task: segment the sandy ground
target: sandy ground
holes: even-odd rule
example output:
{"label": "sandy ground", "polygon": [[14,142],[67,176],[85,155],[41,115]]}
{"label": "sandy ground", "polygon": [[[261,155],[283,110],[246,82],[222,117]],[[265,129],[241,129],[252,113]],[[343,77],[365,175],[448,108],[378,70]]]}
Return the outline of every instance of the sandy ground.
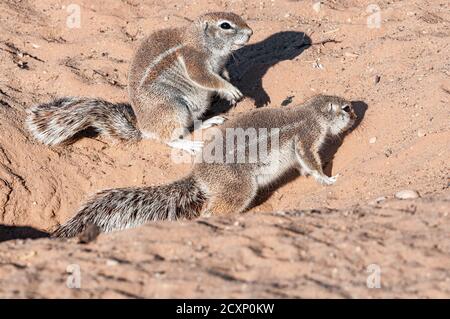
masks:
{"label": "sandy ground", "polygon": [[[369,28],[367,6],[374,1],[335,0],[312,6],[314,1],[147,1],[127,0],[75,1],[81,8],[81,28],[69,28],[67,24],[71,1],[2,0],[0,4],[0,266],[0,297],[230,297],[449,297],[450,257],[449,236],[450,78],[450,7],[447,1],[377,1],[381,14],[381,28]],[[345,138],[327,169],[330,174],[340,173],[339,181],[331,187],[320,186],[310,178],[292,175],[246,214],[211,218],[193,222],[159,223],[121,233],[100,236],[97,242],[82,246],[73,241],[25,240],[18,238],[39,237],[68,219],[89,195],[104,188],[165,183],[189,173],[191,165],[173,163],[169,148],[152,141],[127,146],[99,138],[84,138],[67,147],[48,148],[34,141],[24,129],[25,109],[58,96],[97,96],[113,101],[127,101],[126,84],[128,65],[134,49],[143,36],[163,26],[176,26],[187,23],[182,17],[192,18],[205,11],[228,10],[243,15],[255,32],[250,45],[239,50],[230,65],[233,81],[247,97],[226,114],[231,118],[259,107],[290,107],[280,105],[299,103],[318,93],[342,95],[358,104],[362,121],[358,128]],[[83,274],[83,289],[66,288],[66,266],[79,263]],[[380,265],[382,273],[380,289],[367,289],[367,267],[371,264]],[[416,189],[422,199],[399,201],[392,196],[403,189]],[[378,197],[386,197],[384,202],[373,204]]]}
{"label": "sandy ground", "polygon": [[[421,297],[442,298],[450,296],[450,243],[448,239],[450,193],[440,198],[428,197],[413,202],[388,200],[382,204],[341,210],[278,211],[271,213],[250,213],[244,216],[231,216],[202,219],[191,222],[149,224],[140,228],[99,237],[95,243],[80,245],[76,239],[68,241],[43,239],[7,241],[0,245],[0,295],[5,297],[36,298],[124,298],[128,297],[185,298],[227,298],[231,297],[260,298],[271,297],[308,298],[327,297],[338,298]],[[376,288],[378,273],[380,288]],[[80,288],[69,288],[78,283]]]}

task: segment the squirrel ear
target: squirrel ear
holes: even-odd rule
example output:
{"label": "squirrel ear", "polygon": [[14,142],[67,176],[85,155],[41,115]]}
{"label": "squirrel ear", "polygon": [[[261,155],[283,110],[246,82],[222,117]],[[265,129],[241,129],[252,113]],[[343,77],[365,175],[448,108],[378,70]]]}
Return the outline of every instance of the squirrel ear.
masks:
{"label": "squirrel ear", "polygon": [[208,26],[209,26],[207,21],[205,21],[203,27],[204,31],[206,32],[208,28]]}

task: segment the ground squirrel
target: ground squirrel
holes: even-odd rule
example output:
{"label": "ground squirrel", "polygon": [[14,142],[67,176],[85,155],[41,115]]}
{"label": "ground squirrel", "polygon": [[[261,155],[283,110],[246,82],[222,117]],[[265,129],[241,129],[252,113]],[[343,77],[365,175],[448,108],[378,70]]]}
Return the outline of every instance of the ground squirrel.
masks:
{"label": "ground squirrel", "polygon": [[[350,102],[335,96],[318,95],[302,105],[293,107],[261,109],[250,112],[226,123],[222,127],[209,130],[215,132],[210,142],[206,143],[192,171],[187,177],[166,185],[147,187],[135,187],[105,190],[94,195],[68,222],[61,226],[53,233],[53,237],[72,237],[83,231],[87,224],[95,224],[104,232],[134,227],[153,220],[175,220],[181,218],[193,218],[203,214],[239,213],[249,207],[258,190],[274,181],[289,169],[296,168],[312,176],[320,183],[330,185],[336,181],[336,176],[328,177],[323,172],[319,151],[328,137],[335,137],[346,131],[355,123],[356,117]],[[253,149],[259,150],[254,154]]]}
{"label": "ground squirrel", "polygon": [[[241,17],[233,13],[215,12],[201,15],[187,27],[166,29],[155,32],[143,40],[132,60],[129,72],[128,90],[134,115],[127,104],[114,104],[100,99],[86,98],[64,98],[30,108],[26,122],[28,128],[36,139],[47,145],[53,145],[66,142],[85,129],[92,128],[105,135],[123,140],[139,140],[143,138],[150,138],[162,141],[173,147],[191,151],[200,149],[203,142],[189,141],[181,138],[194,121],[200,119],[210,105],[213,94],[218,94],[232,103],[242,98],[241,92],[230,83],[225,65],[232,51],[245,45],[252,34],[252,30]],[[225,120],[220,117],[215,117],[203,123],[202,128],[215,124],[220,124]]]}

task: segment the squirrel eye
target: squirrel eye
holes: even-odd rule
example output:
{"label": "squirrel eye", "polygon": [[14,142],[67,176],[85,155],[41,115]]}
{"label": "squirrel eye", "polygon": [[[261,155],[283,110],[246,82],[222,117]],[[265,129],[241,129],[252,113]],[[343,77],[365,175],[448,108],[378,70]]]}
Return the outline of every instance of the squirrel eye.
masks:
{"label": "squirrel eye", "polygon": [[223,29],[228,30],[226,29],[231,29],[231,25],[229,23],[225,22],[224,22],[220,24],[220,27]]}
{"label": "squirrel eye", "polygon": [[347,112],[345,113],[350,113],[351,109],[350,111],[350,106],[349,105],[345,105],[343,108],[343,111]]}

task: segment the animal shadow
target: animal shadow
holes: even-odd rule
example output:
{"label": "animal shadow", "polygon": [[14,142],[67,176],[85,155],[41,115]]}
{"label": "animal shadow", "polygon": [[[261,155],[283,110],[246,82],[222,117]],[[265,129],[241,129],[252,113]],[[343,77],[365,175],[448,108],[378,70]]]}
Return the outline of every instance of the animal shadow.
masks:
{"label": "animal shadow", "polygon": [[2,225],[0,225],[0,242],[17,239],[33,239],[49,237],[49,234],[46,232],[38,230],[32,227],[24,226]]}
{"label": "animal shadow", "polygon": [[[226,67],[230,75],[231,83],[241,90],[244,95],[254,100],[255,106],[259,108],[270,103],[270,97],[263,87],[262,82],[263,77],[271,67],[282,61],[291,60],[300,55],[303,51],[311,46],[311,39],[304,32],[288,31],[284,31],[273,34],[264,40],[257,43],[248,45],[234,52]],[[214,115],[228,111],[231,107],[228,102],[220,100],[216,100],[213,107]]]}

